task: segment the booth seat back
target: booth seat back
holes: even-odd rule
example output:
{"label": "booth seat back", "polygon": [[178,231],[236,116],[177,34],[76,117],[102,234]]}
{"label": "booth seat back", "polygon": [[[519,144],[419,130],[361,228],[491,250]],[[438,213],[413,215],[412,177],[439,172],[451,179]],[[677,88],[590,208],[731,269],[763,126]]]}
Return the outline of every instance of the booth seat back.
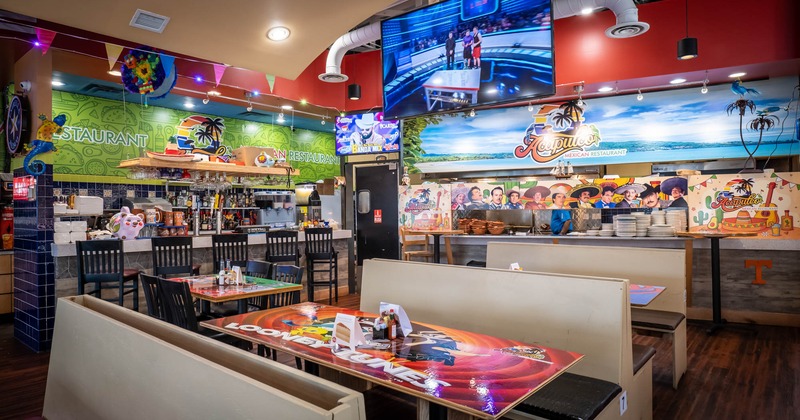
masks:
{"label": "booth seat back", "polygon": [[518,263],[522,269],[528,271],[611,277],[628,279],[631,283],[667,287],[664,291],[645,308],[686,314],[686,250],[669,249],[595,246],[501,242],[488,242],[487,247],[487,268],[508,269],[511,263]]}
{"label": "booth seat back", "polygon": [[624,390],[630,382],[632,368],[630,311],[627,280],[477,268],[458,266],[373,259],[364,262],[361,290],[361,311],[377,312],[381,301],[399,304],[405,309],[411,319],[474,332],[582,353],[586,357],[570,368],[571,372],[620,384]]}
{"label": "booth seat back", "polygon": [[47,419],[79,418],[83,419],[210,418],[366,419],[363,394],[330,382],[127,309],[87,296],[58,299],[43,415]]}

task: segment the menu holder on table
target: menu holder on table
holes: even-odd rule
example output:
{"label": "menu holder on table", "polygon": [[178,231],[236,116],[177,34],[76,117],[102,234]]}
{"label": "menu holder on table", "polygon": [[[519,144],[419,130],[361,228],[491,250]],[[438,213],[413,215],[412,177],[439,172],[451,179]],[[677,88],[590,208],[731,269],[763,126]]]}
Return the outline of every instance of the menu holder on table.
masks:
{"label": "menu holder on table", "polygon": [[363,344],[367,344],[360,325],[356,317],[352,315],[337,313],[336,316],[333,330],[332,341],[334,345],[334,350],[340,346],[347,346],[353,351],[355,351],[357,346]]}
{"label": "menu holder on table", "polygon": [[522,271],[522,269],[517,261],[513,263],[511,263],[509,267],[510,270],[518,271]]}
{"label": "menu holder on table", "polygon": [[399,305],[385,302],[380,303],[379,313],[381,314],[388,313],[392,310],[398,319],[403,336],[406,336],[412,332],[413,330],[410,320],[403,308]]}
{"label": "menu holder on table", "polygon": [[244,278],[241,267],[237,266],[233,266],[230,273],[233,281],[236,285],[242,285],[245,283]]}

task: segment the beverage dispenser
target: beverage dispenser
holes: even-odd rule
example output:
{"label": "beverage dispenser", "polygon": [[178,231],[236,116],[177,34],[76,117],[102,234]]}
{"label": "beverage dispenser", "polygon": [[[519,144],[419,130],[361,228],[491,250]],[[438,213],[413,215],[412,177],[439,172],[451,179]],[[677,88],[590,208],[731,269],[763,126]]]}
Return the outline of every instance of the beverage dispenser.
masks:
{"label": "beverage dispenser", "polygon": [[259,191],[255,193],[255,204],[258,209],[256,224],[262,226],[268,226],[272,228],[280,228],[293,227],[295,223],[295,194],[290,191]]}

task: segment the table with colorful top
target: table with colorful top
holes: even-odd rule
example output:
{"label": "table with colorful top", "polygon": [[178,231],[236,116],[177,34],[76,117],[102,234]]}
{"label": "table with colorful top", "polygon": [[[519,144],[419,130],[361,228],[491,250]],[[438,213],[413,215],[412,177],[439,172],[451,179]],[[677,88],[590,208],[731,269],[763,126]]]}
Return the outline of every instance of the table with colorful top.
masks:
{"label": "table with colorful top", "polygon": [[243,276],[246,283],[237,285],[233,284],[218,285],[218,275],[202,275],[167,279],[171,281],[181,281],[188,282],[192,296],[203,301],[203,312],[209,311],[207,306],[209,302],[219,303],[237,300],[239,313],[247,313],[247,299],[256,297],[303,290],[302,285],[250,276]]}
{"label": "table with colorful top", "polygon": [[[434,403],[478,418],[498,419],[583,357],[577,353],[423,323],[412,322],[413,332],[395,340],[371,340],[372,324],[376,315],[354,310],[311,303],[294,305],[211,320],[202,322],[202,326],[288,353],[327,368],[414,396],[418,401],[418,411],[427,418],[429,404]],[[354,351],[347,347],[334,348],[330,341],[337,312],[357,316],[368,344],[359,346]],[[480,316],[474,313],[461,316]]]}
{"label": "table with colorful top", "polygon": [[726,322],[721,315],[720,257],[720,253],[719,240],[723,238],[756,236],[756,233],[744,232],[729,232],[707,231],[695,231],[691,232],[678,232],[676,235],[680,237],[688,237],[696,239],[710,239],[711,257],[712,311],[712,325],[708,332],[709,334],[713,334],[716,330],[722,327]]}
{"label": "table with colorful top", "polygon": [[433,258],[435,263],[440,263],[440,237],[443,235],[459,235],[464,234],[464,230],[452,229],[435,229],[431,230],[417,229],[409,229],[411,230],[406,230],[406,234],[411,235],[432,235],[434,240],[433,243]]}
{"label": "table with colorful top", "polygon": [[647,306],[666,289],[666,287],[635,284],[630,284],[629,287],[630,304],[633,306]]}

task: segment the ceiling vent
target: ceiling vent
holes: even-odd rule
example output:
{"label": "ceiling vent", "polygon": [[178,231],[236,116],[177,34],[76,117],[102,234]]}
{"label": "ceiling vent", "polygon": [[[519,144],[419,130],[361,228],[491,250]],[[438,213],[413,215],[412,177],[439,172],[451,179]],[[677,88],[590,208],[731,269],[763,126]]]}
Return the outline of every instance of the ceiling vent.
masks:
{"label": "ceiling vent", "polygon": [[270,119],[272,115],[270,114],[265,113],[257,111],[245,111],[247,112],[243,112],[239,113],[237,117],[242,118],[244,117],[249,118],[257,118]]}
{"label": "ceiling vent", "polygon": [[122,88],[118,86],[110,86],[101,84],[93,83],[89,83],[80,89],[79,92],[90,96],[95,96],[104,93],[108,93],[116,95],[122,92]]}
{"label": "ceiling vent", "polygon": [[164,16],[140,9],[137,9],[130,23],[130,26],[154,32],[159,33],[163,32],[170,19],[169,17]]}

